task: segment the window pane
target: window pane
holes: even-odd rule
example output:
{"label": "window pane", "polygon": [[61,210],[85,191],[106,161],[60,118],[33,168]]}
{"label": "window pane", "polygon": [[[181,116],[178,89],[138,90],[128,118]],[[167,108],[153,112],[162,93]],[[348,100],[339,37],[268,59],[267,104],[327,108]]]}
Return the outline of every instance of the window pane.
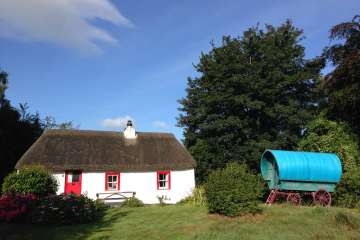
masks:
{"label": "window pane", "polygon": [[109,175],[108,178],[108,182],[117,182],[117,176],[111,175]]}
{"label": "window pane", "polygon": [[116,184],[112,183],[108,183],[108,189],[111,190],[116,190]]}
{"label": "window pane", "polygon": [[72,182],[79,182],[79,180],[80,176],[79,175],[81,174],[77,173],[73,173],[72,176]]}
{"label": "window pane", "polygon": [[70,172],[67,176],[68,176],[67,180],[68,178],[68,183],[72,183],[72,175]]}
{"label": "window pane", "polygon": [[165,180],[165,178],[166,174],[159,174],[159,178],[160,182],[161,180]]}
{"label": "window pane", "polygon": [[162,181],[159,182],[159,187],[162,188],[166,187],[166,182]]}

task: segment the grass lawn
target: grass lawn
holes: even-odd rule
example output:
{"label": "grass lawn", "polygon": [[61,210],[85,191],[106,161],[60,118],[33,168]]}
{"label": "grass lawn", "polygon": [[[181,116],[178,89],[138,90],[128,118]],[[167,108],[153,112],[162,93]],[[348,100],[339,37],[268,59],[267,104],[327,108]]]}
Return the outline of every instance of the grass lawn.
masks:
{"label": "grass lawn", "polygon": [[360,211],[336,208],[304,207],[299,208],[282,205],[265,207],[262,215],[242,217],[231,219],[215,215],[208,215],[205,208],[174,205],[165,207],[155,206],[150,206],[138,208],[113,208],[108,210],[103,220],[99,222],[91,224],[64,226],[44,226],[9,224],[0,224],[0,239],[47,239],[51,240],[62,239],[160,239],[224,239],[228,240],[235,239],[265,239],[278,240],[285,239],[298,240],[310,239],[317,240],[324,239],[328,240],[335,239],[360,239]]}

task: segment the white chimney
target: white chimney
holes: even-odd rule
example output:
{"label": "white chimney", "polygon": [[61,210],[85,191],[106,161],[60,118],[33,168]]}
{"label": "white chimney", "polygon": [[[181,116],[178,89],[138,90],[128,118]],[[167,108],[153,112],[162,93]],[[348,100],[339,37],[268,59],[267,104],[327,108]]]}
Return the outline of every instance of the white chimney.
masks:
{"label": "white chimney", "polygon": [[125,138],[128,139],[136,139],[137,137],[135,129],[133,126],[133,124],[131,120],[128,120],[127,125],[127,126],[124,131],[124,133],[123,133]]}

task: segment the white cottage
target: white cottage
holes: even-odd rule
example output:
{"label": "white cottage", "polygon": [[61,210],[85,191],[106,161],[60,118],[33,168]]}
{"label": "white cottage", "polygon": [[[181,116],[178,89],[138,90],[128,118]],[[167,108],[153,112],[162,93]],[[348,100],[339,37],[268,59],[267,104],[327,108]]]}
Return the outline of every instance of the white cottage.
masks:
{"label": "white cottage", "polygon": [[159,203],[158,197],[162,197],[168,203],[176,203],[190,194],[195,186],[194,170],[196,163],[189,153],[171,133],[156,133],[136,132],[130,120],[124,132],[75,130],[46,130],[42,135],[28,150],[21,158],[16,165],[16,169],[20,169],[27,165],[34,164],[39,164],[51,171],[59,183],[58,194],[66,193],[84,194],[93,199],[101,198],[107,201],[116,201],[123,196],[130,196],[134,194],[137,198],[148,204]]}

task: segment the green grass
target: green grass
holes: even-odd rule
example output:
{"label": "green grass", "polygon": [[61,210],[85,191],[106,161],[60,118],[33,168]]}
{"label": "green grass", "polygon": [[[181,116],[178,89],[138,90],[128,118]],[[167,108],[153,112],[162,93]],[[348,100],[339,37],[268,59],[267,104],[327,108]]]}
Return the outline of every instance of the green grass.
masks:
{"label": "green grass", "polygon": [[280,240],[284,239],[300,240],[309,239],[313,240],[352,239],[360,239],[360,213],[356,210],[336,208],[306,207],[299,208],[283,205],[264,207],[263,215],[240,217],[232,219],[215,215],[208,215],[205,208],[175,205],[162,207],[156,206],[149,206],[137,208],[113,208],[108,210],[104,218],[97,223],[71,226],[44,226],[9,224],[0,224],[0,239],[47,239],[51,240],[62,239],[186,239],[224,239],[228,240],[235,239],[265,239]]}

